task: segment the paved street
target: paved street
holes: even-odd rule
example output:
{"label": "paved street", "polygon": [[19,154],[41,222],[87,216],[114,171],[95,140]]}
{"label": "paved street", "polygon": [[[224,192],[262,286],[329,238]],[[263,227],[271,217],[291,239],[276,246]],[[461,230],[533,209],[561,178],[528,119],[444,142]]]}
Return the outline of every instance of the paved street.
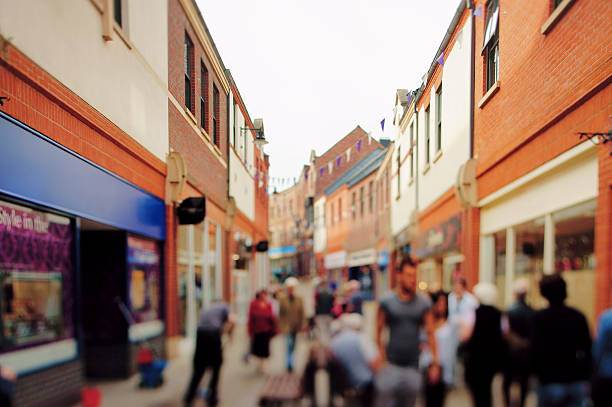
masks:
{"label": "paved street", "polygon": [[[164,374],[165,382],[159,389],[145,390],[137,388],[139,379],[137,375],[126,381],[98,382],[91,384],[99,387],[103,394],[102,407],[120,407],[125,406],[138,407],[175,407],[182,406],[181,399],[191,374],[191,344],[185,339],[181,344],[179,357],[171,361]],[[256,363],[252,361],[248,364],[244,364],[242,357],[248,345],[245,326],[238,326],[232,341],[225,344],[224,351],[225,360],[220,381],[220,406],[256,406],[258,395],[265,382],[265,376],[258,371]],[[271,356],[268,369],[270,374],[281,373],[284,368],[284,337],[278,336],[272,340]],[[450,393],[445,406],[459,407],[472,405],[464,387],[460,385]],[[303,368],[310,343],[304,335],[298,339],[296,351],[298,373]],[[366,323],[365,332],[373,337],[376,307],[375,303],[367,303],[363,309]],[[305,300],[307,310],[311,308],[312,288],[307,284],[302,284],[298,290]],[[501,382],[498,377],[494,383],[495,391],[494,407],[502,407],[501,392]],[[531,394],[527,406],[532,407],[536,405],[535,397]],[[198,399],[194,407],[203,407],[205,403]],[[203,379],[203,385],[207,384],[208,376]]]}

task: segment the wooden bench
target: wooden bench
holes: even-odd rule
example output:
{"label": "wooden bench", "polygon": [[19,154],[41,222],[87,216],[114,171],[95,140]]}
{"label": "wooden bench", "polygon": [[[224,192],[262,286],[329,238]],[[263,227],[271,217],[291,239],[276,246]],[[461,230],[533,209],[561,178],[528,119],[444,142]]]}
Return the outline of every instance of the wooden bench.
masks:
{"label": "wooden bench", "polygon": [[272,375],[268,377],[259,398],[259,406],[273,406],[298,405],[303,395],[303,390],[300,376],[289,373],[283,373],[285,374]]}

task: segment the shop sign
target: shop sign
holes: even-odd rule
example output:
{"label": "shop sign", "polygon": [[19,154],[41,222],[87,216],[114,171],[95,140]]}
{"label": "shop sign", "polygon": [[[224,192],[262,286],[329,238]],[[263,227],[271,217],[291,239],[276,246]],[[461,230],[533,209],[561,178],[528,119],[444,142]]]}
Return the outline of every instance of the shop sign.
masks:
{"label": "shop sign", "polygon": [[339,251],[325,256],[324,261],[325,268],[329,270],[345,267],[347,264],[347,255],[346,251]]}
{"label": "shop sign", "polygon": [[370,265],[376,263],[376,250],[372,248],[350,253],[348,256],[347,266],[352,267],[356,267],[366,265]]}
{"label": "shop sign", "polygon": [[417,257],[424,258],[452,249],[460,247],[461,243],[462,214],[461,212],[417,237],[414,248]]}
{"label": "shop sign", "polygon": [[73,276],[73,231],[69,218],[59,216],[0,201],[0,295],[2,299],[1,321],[3,329],[0,333],[0,352],[66,338],[73,336],[72,318],[73,300],[71,295]]}

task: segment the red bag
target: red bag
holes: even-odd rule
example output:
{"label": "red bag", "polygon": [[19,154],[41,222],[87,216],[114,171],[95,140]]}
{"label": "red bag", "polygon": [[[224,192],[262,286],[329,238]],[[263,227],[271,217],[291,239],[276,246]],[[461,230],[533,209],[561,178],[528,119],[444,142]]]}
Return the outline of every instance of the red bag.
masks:
{"label": "red bag", "polygon": [[96,407],[100,406],[101,402],[101,391],[97,388],[91,387],[89,388],[83,388],[81,392],[82,400],[82,407]]}

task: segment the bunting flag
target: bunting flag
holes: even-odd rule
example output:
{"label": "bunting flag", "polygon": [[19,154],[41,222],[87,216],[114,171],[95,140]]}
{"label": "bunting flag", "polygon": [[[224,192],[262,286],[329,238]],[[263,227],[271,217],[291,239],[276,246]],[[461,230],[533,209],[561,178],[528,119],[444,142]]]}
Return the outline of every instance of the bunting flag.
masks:
{"label": "bunting flag", "polygon": [[267,194],[268,193],[268,189],[267,185],[264,189],[265,193]]}
{"label": "bunting flag", "polygon": [[474,10],[473,15],[479,18],[483,18],[483,14],[482,5],[480,5]]}
{"label": "bunting flag", "polygon": [[360,152],[361,146],[361,141],[360,139],[357,143],[357,151]]}
{"label": "bunting flag", "polygon": [[372,140],[371,134],[369,132],[368,134],[368,145],[370,145]]}
{"label": "bunting flag", "polygon": [[340,167],[341,161],[341,156],[338,156],[336,160],[337,166]]}
{"label": "bunting flag", "polygon": [[308,174],[309,176],[308,172],[305,172],[304,177],[306,182],[307,180],[308,182]]}
{"label": "bunting flag", "polygon": [[258,171],[257,172],[256,170],[255,175],[254,177],[255,181],[258,181]]}
{"label": "bunting flag", "polygon": [[346,157],[347,164],[349,161],[350,163],[350,158],[351,148],[349,148],[346,152],[347,159]]}
{"label": "bunting flag", "polygon": [[319,169],[320,175],[321,176],[323,176],[324,172],[324,167],[322,167]]}
{"label": "bunting flag", "polygon": [[407,104],[410,105],[412,96],[413,95],[409,92],[408,94],[407,92]]}
{"label": "bunting flag", "polygon": [[444,66],[444,52],[442,52],[436,61],[442,66]]}
{"label": "bunting flag", "polygon": [[328,170],[331,175],[333,168],[333,164],[332,162],[328,162]]}
{"label": "bunting flag", "polygon": [[385,120],[384,118],[381,122],[381,128],[384,133],[384,131]]}

